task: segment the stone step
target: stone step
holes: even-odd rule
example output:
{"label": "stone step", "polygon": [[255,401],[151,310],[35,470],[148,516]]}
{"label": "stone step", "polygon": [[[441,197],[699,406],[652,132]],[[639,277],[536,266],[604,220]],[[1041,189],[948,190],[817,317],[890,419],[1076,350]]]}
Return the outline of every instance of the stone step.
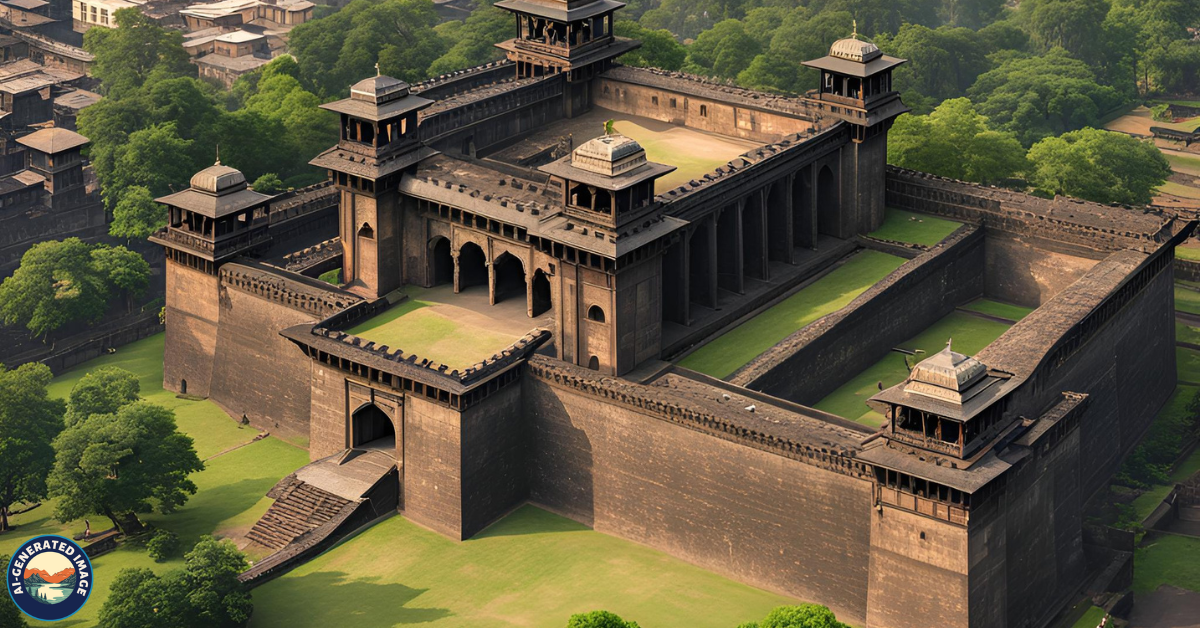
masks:
{"label": "stone step", "polygon": [[333,519],[350,502],[337,496],[302,482],[298,482],[282,490],[276,500],[247,534],[248,539],[272,549],[281,549],[301,535]]}

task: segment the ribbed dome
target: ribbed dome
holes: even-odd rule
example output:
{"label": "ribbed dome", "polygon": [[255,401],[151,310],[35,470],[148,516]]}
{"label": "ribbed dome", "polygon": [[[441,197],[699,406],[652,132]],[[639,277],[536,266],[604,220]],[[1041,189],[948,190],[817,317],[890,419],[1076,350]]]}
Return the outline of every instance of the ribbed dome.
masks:
{"label": "ribbed dome", "polygon": [[410,88],[409,84],[401,80],[388,76],[378,75],[358,82],[351,87],[351,99],[381,104],[407,96]]}
{"label": "ribbed dome", "polygon": [[194,175],[190,181],[191,188],[216,195],[239,190],[246,188],[246,180],[242,172],[234,168],[222,165],[218,162],[214,165],[204,169]]}
{"label": "ribbed dome", "polygon": [[910,383],[920,383],[929,384],[950,391],[961,393],[986,375],[987,369],[983,363],[974,358],[952,351],[949,341],[943,350],[916,365],[910,376]]}
{"label": "ribbed dome", "polygon": [[854,37],[837,40],[831,47],[829,55],[834,57],[862,63],[865,63],[882,56],[882,52],[875,44],[862,41]]}
{"label": "ribbed dome", "polygon": [[633,169],[647,162],[645,152],[638,142],[626,136],[618,134],[609,134],[592,139],[576,148],[572,154],[572,165],[580,169],[609,176],[614,176]]}

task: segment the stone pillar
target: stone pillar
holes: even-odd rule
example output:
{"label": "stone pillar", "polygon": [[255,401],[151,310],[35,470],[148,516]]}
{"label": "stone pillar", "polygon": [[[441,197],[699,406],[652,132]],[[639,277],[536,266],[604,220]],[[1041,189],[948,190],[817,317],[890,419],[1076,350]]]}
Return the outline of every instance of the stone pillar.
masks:
{"label": "stone pillar", "polygon": [[494,306],[497,303],[496,298],[496,278],[494,266],[491,260],[488,260],[484,262],[487,269],[488,277],[489,301],[490,305]]}
{"label": "stone pillar", "polygon": [[718,286],[740,294],[744,294],[744,279],[742,215],[745,203],[743,199],[733,204],[726,206],[717,212],[718,247],[716,254],[718,261]]}
{"label": "stone pillar", "polygon": [[460,266],[459,253],[452,250],[453,272],[453,291],[456,295],[461,291],[460,270]]}

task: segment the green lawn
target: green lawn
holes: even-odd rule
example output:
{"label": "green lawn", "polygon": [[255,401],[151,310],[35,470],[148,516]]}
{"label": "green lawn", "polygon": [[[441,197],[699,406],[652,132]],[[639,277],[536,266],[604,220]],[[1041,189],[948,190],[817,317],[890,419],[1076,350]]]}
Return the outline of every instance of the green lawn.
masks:
{"label": "green lawn", "polygon": [[1183,312],[1200,315],[1200,291],[1195,290],[1181,285],[1177,282],[1174,289],[1175,309]]}
{"label": "green lawn", "polygon": [[318,276],[319,280],[335,285],[341,285],[342,268],[338,268],[326,272]]}
{"label": "green lawn", "polygon": [[[1144,521],[1168,495],[1176,483],[1181,482],[1200,470],[1200,448],[1197,448],[1187,459],[1180,463],[1171,475],[1169,484],[1154,486],[1137,497],[1132,504],[1138,515],[1138,521]],[[1184,412],[1186,404],[1196,395],[1196,387],[1179,386],[1162,412]]]}
{"label": "green lawn", "polygon": [[[869,409],[864,402],[878,391],[879,381],[886,388],[902,382],[909,374],[904,354],[891,352],[875,364],[851,379],[814,406],[819,409],[877,428],[884,420],[883,416]],[[908,363],[912,365],[942,349],[948,340],[953,338],[953,350],[968,355],[974,355],[1001,335],[1010,325],[983,319],[963,312],[952,312],[917,336],[901,344],[901,348],[923,350],[923,354],[908,357]]]}
{"label": "green lawn", "polygon": [[[143,520],[180,535],[181,547],[188,548],[203,534],[227,535],[248,529],[269,504],[265,494],[278,480],[307,462],[307,452],[272,438],[267,438],[206,461],[206,469],[192,476],[199,490],[180,510],[169,515],[149,514],[142,516]],[[117,353],[93,360],[56,378],[49,389],[53,396],[66,396],[74,384],[88,371],[102,365],[116,365],[139,375],[144,399],[175,409],[180,430],[193,437],[198,453],[204,458],[251,440],[257,432],[248,428],[242,429],[210,401],[191,401],[179,399],[161,387],[163,334],[118,348]],[[87,605],[75,616],[54,626],[93,626],[113,579],[122,568],[145,567],[161,570],[180,564],[180,558],[160,564],[153,562],[143,549],[126,545],[94,560],[96,587]],[[0,535],[0,553],[10,553],[26,539],[41,534],[58,534],[70,537],[84,529],[83,521],[62,524],[52,519],[54,504],[52,500],[39,508],[15,518],[16,530]],[[102,529],[111,525],[103,516],[91,516],[93,529]]]}
{"label": "green lawn", "polygon": [[346,332],[376,343],[446,365],[453,369],[462,369],[488,358],[513,344],[521,336],[503,333],[466,323],[448,310],[444,314],[439,310],[448,306],[419,298],[424,292],[421,288],[407,287],[409,298],[367,321],[351,328]]}
{"label": "green lawn", "polygon": [[962,307],[962,309],[989,315],[1014,321],[1019,321],[1035,309],[1032,308],[986,299],[979,299]]}
{"label": "green lawn", "polygon": [[1133,590],[1135,594],[1153,591],[1163,584],[1167,584],[1194,591],[1200,592],[1200,539],[1173,535],[1162,535],[1135,550],[1135,562]]}
{"label": "green lawn", "polygon": [[666,124],[643,118],[636,121],[616,112],[605,112],[614,116],[614,127],[617,132],[635,140],[645,149],[648,160],[673,166],[677,169],[655,181],[656,193],[662,193],[695,179],[699,179],[735,158],[762,145],[758,143],[726,137],[682,126]]}
{"label": "green lawn", "polygon": [[1176,347],[1177,375],[1179,381],[1194,383],[1200,383],[1200,352],[1183,347]]}
{"label": "green lawn", "polygon": [[934,246],[959,227],[961,223],[931,216],[895,209],[887,208],[883,225],[877,230],[868,235],[874,238],[927,246]]}
{"label": "green lawn", "polygon": [[1200,187],[1194,187],[1169,181],[1158,188],[1158,193],[1168,194],[1184,198],[1195,199],[1200,199]]}
{"label": "green lawn", "polygon": [[1200,176],[1200,156],[1194,157],[1163,153],[1174,171],[1195,176]]}
{"label": "green lawn", "polygon": [[1192,327],[1183,323],[1176,321],[1175,326],[1176,342],[1184,342],[1192,344],[1200,345],[1200,328]]}
{"label": "green lawn", "polygon": [[797,603],[791,599],[736,583],[647,547],[595,532],[580,524],[526,505],[469,541],[456,543],[398,516],[387,519],[284,576],[255,589],[252,628],[350,625],[367,628],[419,623],[430,628],[483,627],[562,628],[571,614],[604,608],[647,627],[729,628],[761,617],[776,605]]}
{"label": "green lawn", "polygon": [[1177,258],[1195,261],[1200,261],[1200,246],[1194,246],[1180,245],[1175,248],[1175,254]]}
{"label": "green lawn", "polygon": [[1103,608],[1092,605],[1091,604],[1087,611],[1073,624],[1072,628],[1097,628],[1107,613]]}
{"label": "green lawn", "polygon": [[696,350],[679,362],[681,366],[719,378],[726,378],[738,369],[791,334],[818,319],[839,309],[903,264],[905,259],[876,251],[864,250],[859,252],[842,265],[786,299]]}

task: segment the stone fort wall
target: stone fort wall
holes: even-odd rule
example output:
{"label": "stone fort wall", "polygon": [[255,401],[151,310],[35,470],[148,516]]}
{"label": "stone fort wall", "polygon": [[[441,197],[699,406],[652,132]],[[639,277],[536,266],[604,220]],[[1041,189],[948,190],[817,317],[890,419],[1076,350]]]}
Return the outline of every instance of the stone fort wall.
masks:
{"label": "stone fort wall", "polygon": [[985,239],[983,229],[964,225],[945,241],[905,264],[856,298],[844,308],[799,330],[744,366],[730,378],[731,383],[804,404],[814,404],[842,384],[848,374],[861,372],[876,362],[894,347],[919,333],[960,305],[983,294]]}
{"label": "stone fort wall", "polygon": [[619,386],[644,400],[640,408],[597,394],[607,383],[593,373],[534,356],[523,379],[523,406],[531,443],[529,501],[604,532],[643,543],[713,571],[759,586],[830,606],[843,622],[865,625],[871,515],[873,502],[872,483],[864,476],[832,471],[804,452],[794,459],[743,444],[736,433],[721,437],[672,422],[655,389],[623,382]]}

